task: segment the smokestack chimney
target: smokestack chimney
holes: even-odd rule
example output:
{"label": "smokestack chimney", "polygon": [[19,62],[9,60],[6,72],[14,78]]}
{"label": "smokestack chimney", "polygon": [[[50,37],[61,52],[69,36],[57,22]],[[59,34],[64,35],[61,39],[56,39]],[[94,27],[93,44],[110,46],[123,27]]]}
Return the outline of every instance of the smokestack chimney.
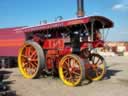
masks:
{"label": "smokestack chimney", "polygon": [[84,17],[85,13],[84,12],[84,0],[77,0],[77,17]]}

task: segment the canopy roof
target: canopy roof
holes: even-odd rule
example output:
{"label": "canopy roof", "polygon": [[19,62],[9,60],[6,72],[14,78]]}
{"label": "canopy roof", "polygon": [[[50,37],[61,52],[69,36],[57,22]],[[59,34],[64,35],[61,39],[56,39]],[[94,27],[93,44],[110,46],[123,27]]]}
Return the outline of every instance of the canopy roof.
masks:
{"label": "canopy roof", "polygon": [[86,24],[89,23],[94,22],[95,26],[99,28],[103,28],[102,27],[104,24],[104,28],[109,28],[113,27],[113,22],[109,19],[105,17],[101,16],[88,16],[90,17],[85,17],[79,18],[68,20],[62,21],[64,20],[57,22],[50,23],[46,24],[44,24],[37,26],[29,27],[21,28],[19,31],[19,29],[15,31],[26,32],[31,32],[35,31],[46,30],[55,28],[64,27],[76,25],[82,24]]}

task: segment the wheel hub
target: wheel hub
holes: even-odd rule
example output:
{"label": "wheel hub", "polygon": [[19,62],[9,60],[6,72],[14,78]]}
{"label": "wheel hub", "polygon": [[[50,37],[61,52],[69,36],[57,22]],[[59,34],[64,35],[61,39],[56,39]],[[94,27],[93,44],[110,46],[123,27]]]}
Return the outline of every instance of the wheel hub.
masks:
{"label": "wheel hub", "polygon": [[31,58],[29,56],[28,61],[31,61]]}
{"label": "wheel hub", "polygon": [[72,68],[69,68],[69,72],[72,72]]}

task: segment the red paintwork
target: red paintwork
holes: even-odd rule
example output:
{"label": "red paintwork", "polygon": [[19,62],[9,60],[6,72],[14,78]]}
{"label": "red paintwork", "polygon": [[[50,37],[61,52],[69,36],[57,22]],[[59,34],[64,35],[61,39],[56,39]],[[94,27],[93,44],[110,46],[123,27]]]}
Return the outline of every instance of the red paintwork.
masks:
{"label": "red paintwork", "polygon": [[23,33],[18,33],[14,30],[19,29],[24,27],[15,27],[13,28],[4,28],[0,29],[0,56],[17,56],[18,54],[18,50],[20,46],[24,43],[25,38],[24,37],[24,33],[22,32]]}
{"label": "red paintwork", "polygon": [[45,40],[43,45],[43,49],[63,49],[64,47],[64,39],[60,38],[55,38],[57,39],[47,39]]}
{"label": "red paintwork", "polygon": [[[40,25],[40,26],[28,27],[29,28],[21,29],[21,30],[19,30],[19,31],[23,31],[23,32],[32,32],[32,31],[38,31],[38,30],[46,30],[46,29],[50,29],[50,28],[56,28],[56,27],[65,27],[70,25],[83,24],[83,23],[88,23],[89,22],[89,18],[83,18],[83,19],[74,19],[74,20],[61,21],[61,22],[57,22],[57,23],[50,23],[50,24]],[[18,30],[17,31],[18,31]]]}
{"label": "red paintwork", "polygon": [[93,48],[103,47],[104,45],[104,41],[100,40],[97,40],[92,43],[93,44]]}
{"label": "red paintwork", "polygon": [[82,42],[81,45],[80,50],[82,50],[86,48],[88,48],[88,44],[91,44],[91,42]]}
{"label": "red paintwork", "polygon": [[17,30],[18,33],[18,31],[21,32],[30,32],[42,30],[45,30],[53,28],[64,27],[74,25],[80,24],[84,24],[85,22],[85,24],[89,22],[92,22],[90,21],[95,19],[100,21],[100,20],[104,22],[105,22],[106,25],[103,26],[106,28],[113,27],[113,25],[112,21],[106,18],[107,17],[99,16],[88,16],[90,17],[86,17],[74,19],[65,21],[61,21],[53,23],[45,24],[37,26],[31,27],[27,27],[20,30]]}
{"label": "red paintwork", "polygon": [[64,49],[59,51],[60,56],[61,55],[70,54],[72,53],[72,48],[67,46],[65,46]]}

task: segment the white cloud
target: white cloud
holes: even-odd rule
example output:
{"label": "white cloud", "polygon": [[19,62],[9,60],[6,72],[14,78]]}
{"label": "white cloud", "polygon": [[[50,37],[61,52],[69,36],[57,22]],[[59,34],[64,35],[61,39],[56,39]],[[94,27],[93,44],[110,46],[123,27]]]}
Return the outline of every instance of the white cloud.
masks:
{"label": "white cloud", "polygon": [[122,4],[115,4],[112,8],[112,10],[117,11],[124,11],[128,10],[128,5]]}

